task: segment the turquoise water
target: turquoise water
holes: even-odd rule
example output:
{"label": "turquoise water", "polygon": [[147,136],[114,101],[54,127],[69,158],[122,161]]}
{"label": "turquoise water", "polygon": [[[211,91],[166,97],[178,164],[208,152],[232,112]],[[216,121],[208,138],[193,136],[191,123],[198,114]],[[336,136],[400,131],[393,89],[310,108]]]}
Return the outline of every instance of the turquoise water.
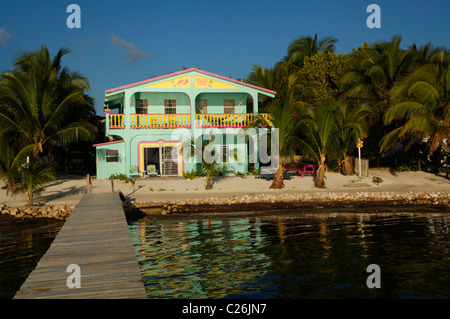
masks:
{"label": "turquoise water", "polygon": [[[321,212],[273,212],[269,214],[257,214],[251,213],[186,216],[148,217],[130,223],[130,231],[149,298],[306,298],[450,298],[450,214],[438,210],[421,208],[419,212],[405,209],[393,213],[389,208],[374,210],[370,213],[358,213],[349,209],[329,210]],[[379,264],[381,288],[368,288],[367,279],[372,273],[366,272],[369,264]]]}

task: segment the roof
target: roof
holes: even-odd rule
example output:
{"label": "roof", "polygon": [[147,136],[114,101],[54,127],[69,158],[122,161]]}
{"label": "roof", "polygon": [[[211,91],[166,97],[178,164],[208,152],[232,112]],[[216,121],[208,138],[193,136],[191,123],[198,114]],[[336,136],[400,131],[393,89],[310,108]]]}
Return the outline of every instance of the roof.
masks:
{"label": "roof", "polygon": [[101,146],[111,144],[121,143],[125,141],[123,140],[119,140],[115,141],[107,142],[96,144],[94,144],[93,147]]}
{"label": "roof", "polygon": [[190,68],[184,70],[156,77],[142,81],[130,84],[115,88],[106,90],[105,93],[111,93],[115,91],[122,90],[127,88],[152,82],[163,79],[168,78],[190,72],[195,71],[205,75],[214,77],[231,82],[244,86],[250,87],[255,89],[275,95],[276,93],[275,91],[260,87],[244,82],[222,76],[194,68]]}

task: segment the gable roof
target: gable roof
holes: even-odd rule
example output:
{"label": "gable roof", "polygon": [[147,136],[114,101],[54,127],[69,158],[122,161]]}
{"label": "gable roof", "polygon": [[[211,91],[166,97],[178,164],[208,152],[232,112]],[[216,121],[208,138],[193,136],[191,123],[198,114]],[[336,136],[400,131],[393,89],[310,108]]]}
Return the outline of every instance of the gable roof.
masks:
{"label": "gable roof", "polygon": [[115,91],[121,90],[135,86],[142,85],[152,82],[157,81],[191,72],[194,71],[209,76],[214,77],[231,82],[235,83],[241,86],[245,86],[253,88],[263,92],[259,92],[264,94],[264,92],[275,95],[276,93],[275,91],[260,87],[244,82],[236,80],[215,74],[198,69],[194,68],[190,68],[184,70],[156,77],[142,81],[130,84],[115,88],[106,90],[105,92],[106,94],[111,93]]}

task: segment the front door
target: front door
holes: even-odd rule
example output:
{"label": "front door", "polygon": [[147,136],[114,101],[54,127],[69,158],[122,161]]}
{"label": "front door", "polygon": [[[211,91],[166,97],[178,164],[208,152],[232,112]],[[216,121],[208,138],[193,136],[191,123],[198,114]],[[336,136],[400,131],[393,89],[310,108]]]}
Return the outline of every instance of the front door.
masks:
{"label": "front door", "polygon": [[161,175],[164,176],[178,176],[178,148],[175,146],[163,146],[162,145],[160,155],[161,153]]}

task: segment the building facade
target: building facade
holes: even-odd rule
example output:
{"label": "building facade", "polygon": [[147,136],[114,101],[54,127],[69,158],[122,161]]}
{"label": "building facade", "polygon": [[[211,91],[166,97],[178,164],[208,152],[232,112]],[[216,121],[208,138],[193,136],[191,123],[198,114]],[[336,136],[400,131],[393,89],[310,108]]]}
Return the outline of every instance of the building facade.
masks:
{"label": "building facade", "polygon": [[[182,146],[187,137],[210,136],[215,133],[222,140],[216,141],[219,152],[215,153],[229,172],[247,172],[251,161],[257,168],[259,164],[257,154],[249,160],[249,149],[257,150],[256,141],[248,138],[240,139],[243,129],[249,127],[258,115],[258,102],[265,97],[274,98],[276,92],[197,69],[192,68],[105,91],[106,134],[109,142],[94,145],[96,149],[96,157],[97,179],[107,179],[113,174],[124,174],[128,176],[144,176],[149,174],[149,167],[156,168],[156,176],[180,176],[185,172],[197,169],[194,157],[183,154]],[[238,156],[227,156],[231,153],[240,155]]]}

